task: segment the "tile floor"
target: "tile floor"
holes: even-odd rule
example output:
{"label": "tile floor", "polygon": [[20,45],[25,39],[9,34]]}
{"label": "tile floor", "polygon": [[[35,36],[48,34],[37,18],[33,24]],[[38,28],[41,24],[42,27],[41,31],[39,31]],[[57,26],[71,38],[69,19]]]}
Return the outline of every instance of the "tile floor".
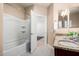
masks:
{"label": "tile floor", "polygon": [[35,52],[27,55],[29,56],[54,56],[54,48],[47,44],[48,45],[44,45],[44,38],[40,39],[42,40],[38,40],[37,45],[37,47],[35,51],[33,51]]}

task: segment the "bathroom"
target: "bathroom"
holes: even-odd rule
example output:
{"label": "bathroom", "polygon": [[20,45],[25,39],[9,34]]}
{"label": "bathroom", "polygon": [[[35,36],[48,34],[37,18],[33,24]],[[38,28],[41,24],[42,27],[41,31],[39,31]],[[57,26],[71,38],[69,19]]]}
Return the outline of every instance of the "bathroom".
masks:
{"label": "bathroom", "polygon": [[[79,48],[78,44],[79,46],[78,40],[77,40],[79,37],[78,38],[79,33],[79,19],[78,21],[79,14],[78,16],[79,10],[79,4],[77,3],[0,3],[0,20],[1,18],[0,23],[1,21],[0,26],[0,36],[1,34],[0,39],[0,55],[3,56],[65,56],[66,55],[70,56],[74,55],[78,56],[79,54]],[[71,33],[75,35],[71,36]],[[73,38],[78,37],[77,39],[76,39]]]}

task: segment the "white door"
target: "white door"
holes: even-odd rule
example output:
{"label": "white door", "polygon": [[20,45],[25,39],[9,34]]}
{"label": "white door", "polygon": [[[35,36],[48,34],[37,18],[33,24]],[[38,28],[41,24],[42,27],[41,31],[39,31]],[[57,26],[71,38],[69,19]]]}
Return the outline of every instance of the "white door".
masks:
{"label": "white door", "polygon": [[35,12],[31,11],[31,53],[35,51],[37,44],[37,34],[36,27],[37,23],[36,25],[37,21],[36,22],[37,18]]}

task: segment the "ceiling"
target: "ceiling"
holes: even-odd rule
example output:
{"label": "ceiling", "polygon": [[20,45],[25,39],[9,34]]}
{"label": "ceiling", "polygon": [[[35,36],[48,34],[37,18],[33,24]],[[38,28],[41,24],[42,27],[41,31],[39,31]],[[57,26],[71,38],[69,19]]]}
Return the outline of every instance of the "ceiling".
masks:
{"label": "ceiling", "polygon": [[28,7],[34,5],[31,3],[15,3],[23,7]]}
{"label": "ceiling", "polygon": [[23,7],[28,7],[34,5],[38,5],[47,7],[51,4],[49,3],[15,3]]}
{"label": "ceiling", "polygon": [[47,7],[51,4],[49,3],[37,3],[33,5],[38,5],[42,6]]}

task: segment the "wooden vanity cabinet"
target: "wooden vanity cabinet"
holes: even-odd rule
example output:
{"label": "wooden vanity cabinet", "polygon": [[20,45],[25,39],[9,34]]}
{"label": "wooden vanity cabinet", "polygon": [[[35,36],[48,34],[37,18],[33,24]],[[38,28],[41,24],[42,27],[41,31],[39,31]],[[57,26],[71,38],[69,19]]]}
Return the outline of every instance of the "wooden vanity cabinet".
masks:
{"label": "wooden vanity cabinet", "polygon": [[55,48],[55,56],[79,56],[79,52],[77,52],[66,50],[59,48]]}

